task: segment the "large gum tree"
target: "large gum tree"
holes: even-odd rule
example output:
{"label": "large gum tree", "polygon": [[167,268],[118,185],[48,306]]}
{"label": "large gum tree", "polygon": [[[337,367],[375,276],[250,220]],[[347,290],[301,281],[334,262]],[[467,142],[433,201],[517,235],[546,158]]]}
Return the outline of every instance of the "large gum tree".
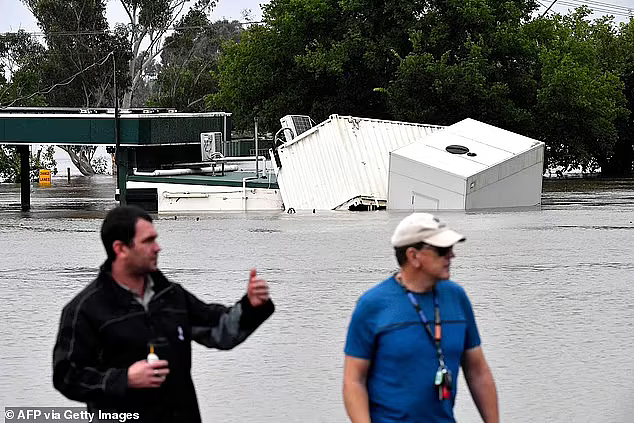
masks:
{"label": "large gum tree", "polygon": [[[105,0],[25,0],[25,4],[30,8],[44,34],[44,51],[38,65],[40,72],[40,88],[49,87],[64,82],[44,94],[44,100],[47,106],[62,107],[81,107],[85,108],[114,107],[113,84],[115,77],[123,92],[130,85],[126,67],[130,57],[129,46],[124,34],[119,31],[110,32],[105,16]],[[61,149],[67,152],[72,162],[83,175],[95,175],[93,164],[96,146],[59,145]],[[113,61],[116,61],[118,72],[114,73]]]}
{"label": "large gum tree", "polygon": [[[110,107],[114,105],[112,79],[117,78],[122,108],[128,108],[135,104],[134,95],[145,82],[146,74],[156,68],[156,59],[169,44],[165,43],[166,36],[174,30],[174,26],[192,9],[207,14],[215,5],[215,0],[118,0],[129,21],[110,29],[105,16],[106,0],[23,0],[33,13],[45,35],[46,51],[45,59],[41,64],[42,85],[64,81],[71,75],[78,75],[72,82],[56,88],[44,96],[48,106],[87,107]],[[94,174],[93,159],[96,148],[91,146],[68,146],[59,147],[66,151],[77,168],[85,175]],[[113,53],[117,71],[113,76],[112,59],[103,60],[109,53]],[[99,64],[87,70],[93,64]]]}

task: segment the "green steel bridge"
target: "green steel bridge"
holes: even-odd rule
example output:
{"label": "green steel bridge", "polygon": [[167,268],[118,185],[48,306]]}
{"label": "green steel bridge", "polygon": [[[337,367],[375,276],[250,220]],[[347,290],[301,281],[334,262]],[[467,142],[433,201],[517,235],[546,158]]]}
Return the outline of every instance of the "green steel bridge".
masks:
{"label": "green steel bridge", "polygon": [[30,210],[29,147],[34,144],[55,145],[101,145],[113,148],[116,153],[117,175],[120,194],[119,199],[123,205],[126,201],[126,181],[134,159],[134,148],[143,147],[173,146],[172,151],[177,151],[180,145],[200,144],[201,133],[216,132],[222,133],[223,151],[231,139],[231,113],[220,112],[206,113],[179,113],[172,109],[120,109],[117,114],[114,109],[45,108],[8,108],[0,109],[0,144],[15,146],[19,152],[21,165],[21,210],[26,211]]}

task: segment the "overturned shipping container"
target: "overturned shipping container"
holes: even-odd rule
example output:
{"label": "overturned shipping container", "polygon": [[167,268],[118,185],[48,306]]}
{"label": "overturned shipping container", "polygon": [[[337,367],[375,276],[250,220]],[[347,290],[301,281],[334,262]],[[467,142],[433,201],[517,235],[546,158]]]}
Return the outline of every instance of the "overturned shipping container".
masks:
{"label": "overturned shipping container", "polygon": [[330,115],[329,119],[301,133],[278,147],[275,163],[277,170],[277,179],[286,209],[315,209],[319,210],[346,209],[365,206],[382,208],[386,206],[387,200],[388,164],[389,152],[419,140],[443,128],[439,126],[334,115]]}

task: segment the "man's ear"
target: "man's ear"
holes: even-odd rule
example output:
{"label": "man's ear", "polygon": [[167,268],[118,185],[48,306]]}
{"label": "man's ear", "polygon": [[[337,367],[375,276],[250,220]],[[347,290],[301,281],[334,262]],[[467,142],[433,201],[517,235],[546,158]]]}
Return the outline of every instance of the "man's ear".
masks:
{"label": "man's ear", "polygon": [[418,252],[415,248],[411,247],[406,250],[406,254],[408,261],[413,267],[417,269],[420,268],[420,264],[418,260],[417,261],[416,256]]}
{"label": "man's ear", "polygon": [[113,243],[112,248],[113,246],[113,252],[115,253],[115,257],[122,255],[120,254],[124,254],[127,249],[127,245],[120,240],[115,240]]}

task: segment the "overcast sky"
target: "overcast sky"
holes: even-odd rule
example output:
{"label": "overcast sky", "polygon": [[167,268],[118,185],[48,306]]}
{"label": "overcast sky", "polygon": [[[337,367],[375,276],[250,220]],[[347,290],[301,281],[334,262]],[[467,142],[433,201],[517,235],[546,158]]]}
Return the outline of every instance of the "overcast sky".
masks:
{"label": "overcast sky", "polygon": [[[10,32],[23,29],[29,32],[39,32],[36,20],[30,12],[20,0],[0,0],[2,12],[0,15],[0,32]],[[251,9],[253,18],[258,21],[261,17],[261,13],[260,4],[264,4],[269,3],[269,0],[218,0],[217,5],[212,13],[212,20],[219,20],[225,18],[232,20],[241,20],[241,11],[245,9]],[[127,17],[118,0],[108,0],[107,13],[110,26],[113,27],[115,23],[125,21]]]}
{"label": "overcast sky", "polygon": [[[20,0],[0,0],[2,12],[0,16],[0,32],[8,32],[23,29],[30,32],[39,32],[35,19]],[[245,9],[251,9],[253,18],[258,21],[261,17],[260,4],[267,4],[270,0],[218,0],[218,3],[212,14],[212,20],[218,20],[223,18],[241,20],[241,11]],[[634,0],[585,0],[600,11],[594,17],[610,12],[619,12],[615,16],[616,22],[625,22],[629,15],[634,17]],[[124,22],[126,16],[118,0],[109,0],[107,12],[109,22],[112,28],[116,22]],[[557,0],[552,10],[560,13],[564,13],[582,3],[582,0]],[[544,11],[547,6],[551,4],[551,0],[539,0],[540,5],[540,11]]]}

